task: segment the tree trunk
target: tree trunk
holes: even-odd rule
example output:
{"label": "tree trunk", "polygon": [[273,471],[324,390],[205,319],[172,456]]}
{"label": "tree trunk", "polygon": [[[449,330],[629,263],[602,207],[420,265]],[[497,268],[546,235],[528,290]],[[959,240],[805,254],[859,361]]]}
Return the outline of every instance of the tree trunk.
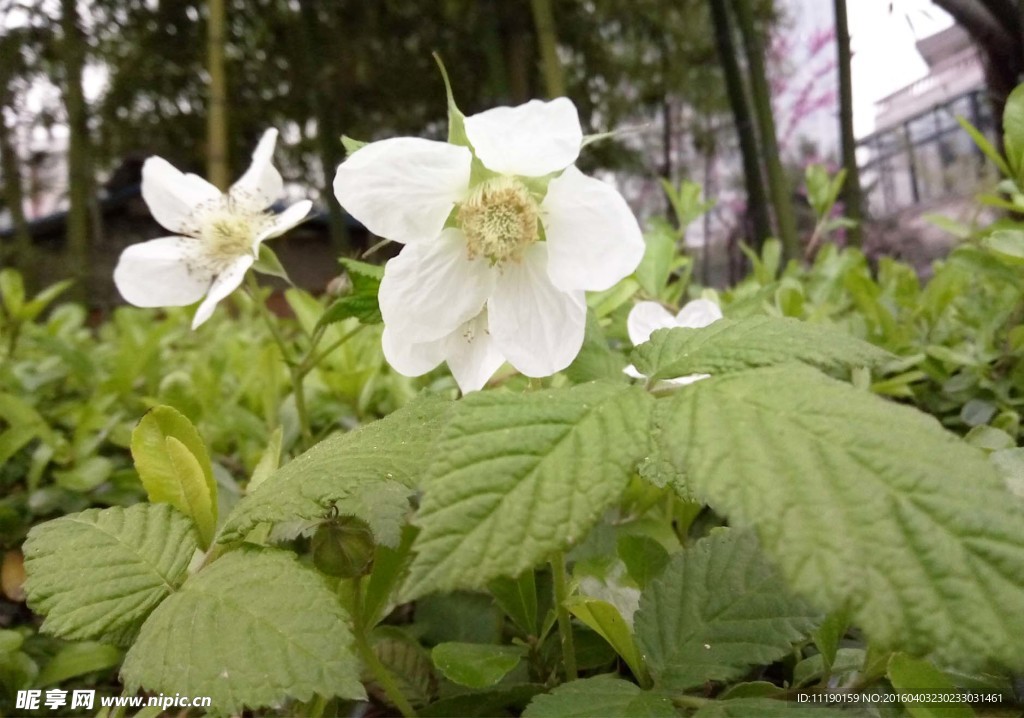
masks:
{"label": "tree trunk", "polygon": [[726,90],[738,137],[743,165],[749,212],[753,226],[754,236],[751,245],[759,250],[764,241],[772,232],[767,209],[767,201],[759,161],[759,154],[753,120],[737,56],[726,0],[709,0],[712,21],[714,28],[717,51],[724,75]]}
{"label": "tree trunk", "polygon": [[63,36],[61,51],[65,82],[64,101],[68,121],[69,139],[67,159],[69,206],[66,223],[68,262],[71,275],[79,280],[73,291],[77,298],[84,301],[91,295],[91,230],[94,224],[90,218],[90,208],[93,204],[93,180],[90,163],[90,140],[88,126],[87,107],[82,84],[82,74],[85,61],[85,41],[81,31],[76,0],[61,0],[61,24]]}
{"label": "tree trunk", "polygon": [[846,0],[834,0],[838,74],[839,74],[840,123],[843,163],[846,173],[845,181],[842,189],[846,216],[858,224],[847,230],[848,245],[858,247],[862,245],[863,202],[856,153],[856,143],[853,127],[853,112],[850,40],[847,17]]}
{"label": "tree trunk", "polygon": [[551,98],[566,96],[566,91],[563,70],[557,51],[557,34],[551,0],[531,0],[531,5],[535,31],[540,51],[543,74],[547,96]]}
{"label": "tree trunk", "polygon": [[224,48],[226,40],[226,17],[225,0],[208,0],[207,55],[207,69],[209,76],[207,123],[207,173],[209,181],[223,191],[228,189],[231,175],[229,163],[228,142],[227,77]]}
{"label": "tree trunk", "polygon": [[19,269],[30,287],[34,286],[34,276],[35,272],[33,244],[24,210],[24,194],[20,163],[10,129],[7,125],[2,109],[13,106],[9,85],[10,77],[4,76],[0,78],[0,172],[3,176],[4,184],[4,200],[9,209],[14,237],[14,244],[11,252],[0,263],[0,267],[8,261]]}
{"label": "tree trunk", "polygon": [[762,156],[764,161],[780,240],[787,258],[800,257],[799,241],[797,235],[792,195],[782,165],[777,141],[766,69],[764,47],[756,28],[750,0],[734,0],[738,23],[747,58],[754,109],[760,133]]}
{"label": "tree trunk", "polygon": [[299,0],[304,40],[302,54],[310,80],[308,86],[310,108],[316,120],[316,140],[323,177],[323,184],[320,191],[327,209],[329,230],[332,250],[340,254],[348,248],[349,238],[343,210],[333,198],[333,179],[337,167],[343,159],[340,138],[342,133],[338,125],[336,107],[343,101],[346,91],[335,74],[338,63],[323,63],[315,49],[328,46],[320,30],[322,26],[317,17],[317,0]]}

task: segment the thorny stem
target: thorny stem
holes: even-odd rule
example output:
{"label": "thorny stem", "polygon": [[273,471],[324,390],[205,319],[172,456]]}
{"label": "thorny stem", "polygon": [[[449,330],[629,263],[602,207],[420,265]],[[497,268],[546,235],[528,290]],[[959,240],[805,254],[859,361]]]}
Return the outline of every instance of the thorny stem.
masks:
{"label": "thorny stem", "polygon": [[279,348],[290,374],[302,439],[302,450],[308,449],[312,443],[312,433],[305,398],[303,382],[304,374],[299,372],[299,368],[292,359],[291,353],[274,319],[260,296],[258,282],[253,272],[251,272],[246,275],[247,288],[259,313],[266,324],[275,342]]}
{"label": "thorny stem", "polygon": [[558,625],[561,638],[562,651],[567,680],[576,680],[578,676],[570,615],[568,610],[564,605],[568,597],[568,587],[565,568],[565,558],[563,552],[557,552],[551,557],[550,564],[552,572],[554,597]]}
{"label": "thorny stem", "polygon": [[363,660],[388,699],[401,713],[406,718],[415,718],[416,714],[412,706],[399,688],[394,678],[376,655],[366,636],[366,629],[362,612],[362,596],[361,577],[355,577],[352,583],[352,608],[353,630],[356,646]]}

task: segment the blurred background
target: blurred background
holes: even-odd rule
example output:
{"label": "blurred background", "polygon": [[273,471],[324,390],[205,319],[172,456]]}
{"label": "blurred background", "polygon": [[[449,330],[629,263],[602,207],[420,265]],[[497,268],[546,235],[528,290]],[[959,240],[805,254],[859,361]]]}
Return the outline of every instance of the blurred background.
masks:
{"label": "blurred background", "polygon": [[684,240],[703,283],[723,287],[744,271],[740,242],[756,248],[768,236],[779,236],[790,249],[808,238],[815,222],[805,202],[804,168],[811,163],[848,171],[840,211],[863,222],[839,240],[862,244],[868,253],[899,255],[926,273],[930,260],[948,250],[952,237],[922,218],[941,213],[963,223],[978,220],[971,196],[992,175],[955,118],[962,115],[995,140],[1001,106],[1024,66],[1020,13],[1014,0],[855,0],[755,0],[82,0],[0,0],[0,263],[19,267],[33,288],[74,276],[79,297],[100,309],[118,301],[109,274],[127,244],[168,234],[150,219],[139,189],[141,163],[155,153],[222,186],[244,170],[261,131],[272,126],[282,131],[276,157],[291,196],[316,199],[315,217],[273,245],[298,283],[316,291],[336,275],[338,255],[357,256],[376,241],[342,211],[330,192],[334,169],[344,158],[340,135],[369,140],[403,134],[442,138],[446,130],[443,84],[430,53],[438,51],[449,69],[459,105],[465,112],[566,94],[579,106],[586,132],[623,131],[584,150],[580,163],[619,187],[645,225],[657,218],[677,222],[661,182],[697,182],[716,205],[688,228]]}

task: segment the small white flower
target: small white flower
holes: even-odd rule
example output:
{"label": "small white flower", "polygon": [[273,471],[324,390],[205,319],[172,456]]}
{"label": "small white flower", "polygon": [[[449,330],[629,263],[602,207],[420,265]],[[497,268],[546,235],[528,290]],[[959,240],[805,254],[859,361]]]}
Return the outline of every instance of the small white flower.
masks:
{"label": "small white flower", "polygon": [[644,245],[637,222],[621,195],[608,184],[584,175],[575,167],[583,136],[576,108],[570,100],[561,98],[548,102],[534,101],[515,107],[499,107],[464,119],[466,134],[472,148],[414,138],[395,138],[372,143],[358,150],[339,167],[333,188],[343,207],[375,234],[407,245],[386,267],[378,298],[385,325],[383,349],[388,362],[401,373],[416,377],[446,360],[463,391],[477,390],[505,360],[528,377],[548,376],[570,365],[582,345],[586,315],[585,292],[605,290],[633,272],[643,255]]}
{"label": "small white flower", "polygon": [[254,153],[251,166],[226,194],[195,174],[183,174],[159,156],[147,159],[142,170],[142,195],[155,219],[164,227],[177,235],[134,244],[123,251],[114,273],[115,284],[126,301],[140,307],[186,306],[206,297],[195,314],[192,325],[193,330],[209,318],[217,303],[237,288],[257,257],[261,241],[281,235],[303,220],[313,205],[304,200],[275,215],[267,209],[283,192],[283,180],[271,162],[278,131],[272,129],[265,132]]}
{"label": "small white flower", "polygon": [[[636,346],[647,342],[655,330],[670,328],[703,328],[724,317],[716,302],[701,298],[689,302],[674,316],[659,303],[648,301],[639,302],[632,309],[627,319],[627,329],[631,342]],[[695,374],[682,377],[665,380],[669,383],[679,385],[689,384],[709,377],[709,374]],[[634,378],[646,378],[632,364],[623,369],[625,373]]]}

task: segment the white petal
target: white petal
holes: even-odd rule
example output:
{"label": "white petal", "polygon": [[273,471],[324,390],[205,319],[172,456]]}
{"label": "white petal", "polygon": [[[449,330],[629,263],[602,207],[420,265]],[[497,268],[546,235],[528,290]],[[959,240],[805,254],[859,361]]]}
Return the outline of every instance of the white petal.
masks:
{"label": "white petal", "polygon": [[530,246],[519,264],[508,264],[504,266],[488,305],[490,331],[498,351],[520,372],[531,377],[548,376],[568,366],[578,354],[583,342],[586,313],[585,295],[583,291],[563,292],[551,283],[545,270],[547,263],[547,248],[543,242]]}
{"label": "white petal", "polygon": [[466,118],[465,127],[467,135],[476,155],[487,168],[502,174],[537,177],[561,170],[575,162],[581,147],[583,136],[577,110],[571,100],[563,97],[547,102],[533,100],[515,107],[498,107]]}
{"label": "white petal", "polygon": [[283,192],[283,182],[281,176],[272,163],[273,154],[278,134],[276,129],[269,129],[263,135],[254,152],[251,165],[241,178],[232,185],[229,194],[232,200],[248,209],[259,211],[271,205]]}
{"label": "white petal", "polygon": [[255,261],[252,255],[244,255],[232,261],[214,280],[206,297],[198,308],[192,322],[192,329],[195,329],[209,319],[218,303],[240,286],[248,270]]}
{"label": "white petal", "polygon": [[646,375],[642,374],[636,369],[635,365],[630,364],[623,369],[624,373],[632,378],[639,379],[645,379]]}
{"label": "white petal", "polygon": [[723,318],[722,311],[714,301],[704,298],[700,298],[689,302],[681,308],[675,319],[675,326],[687,328],[699,328],[707,326],[718,320]]}
{"label": "white petal", "polygon": [[694,374],[676,378],[664,380],[667,384],[677,385],[680,386],[694,383],[710,377],[710,374]]}
{"label": "white petal", "polygon": [[200,257],[200,243],[194,239],[179,237],[166,237],[132,245],[123,250],[114,272],[114,282],[123,298],[131,304],[141,307],[185,306],[198,301],[206,292],[212,281],[212,273],[202,268]]}
{"label": "white petal", "polygon": [[642,344],[650,340],[650,336],[655,330],[678,327],[675,317],[659,303],[651,301],[643,301],[637,303],[631,310],[627,319],[627,329],[630,339],[634,346]]}
{"label": "white petal", "polygon": [[168,230],[194,236],[198,227],[198,216],[203,208],[219,204],[223,195],[215,186],[194,174],[184,174],[160,157],[150,157],[144,163],[142,173],[142,195],[154,218]]}
{"label": "white petal", "polygon": [[604,182],[584,175],[574,167],[568,167],[562,175],[550,182],[547,194],[541,205],[541,218],[548,239],[550,259],[548,271],[553,283],[564,290],[583,289],[591,291],[603,291],[634,272],[643,257],[645,247],[641,231],[633,214],[619,192]]}
{"label": "white petal", "polygon": [[273,224],[258,235],[256,241],[257,245],[264,240],[278,237],[305,220],[313,205],[310,200],[302,200],[284,210],[273,218]]}
{"label": "white petal", "polygon": [[485,258],[469,259],[465,238],[459,230],[449,228],[432,241],[409,244],[386,265],[378,296],[384,323],[400,334],[406,341],[420,343],[445,337],[480,312],[494,285],[494,272]]}
{"label": "white petal", "polygon": [[404,376],[414,377],[422,375],[432,370],[444,360],[446,338],[423,343],[409,343],[406,338],[392,328],[385,326],[382,336],[382,347],[385,358],[391,367]]}
{"label": "white petal", "polygon": [[448,365],[463,394],[480,390],[497,370],[504,364],[504,358],[497,349],[489,333],[487,312],[484,311],[461,326],[445,340],[445,350]]}
{"label": "white petal", "polygon": [[394,138],[368,144],[357,151],[338,167],[333,190],[344,209],[376,235],[403,243],[433,239],[440,233],[455,204],[463,198],[468,189],[472,156],[468,149],[446,143],[414,138]]}

